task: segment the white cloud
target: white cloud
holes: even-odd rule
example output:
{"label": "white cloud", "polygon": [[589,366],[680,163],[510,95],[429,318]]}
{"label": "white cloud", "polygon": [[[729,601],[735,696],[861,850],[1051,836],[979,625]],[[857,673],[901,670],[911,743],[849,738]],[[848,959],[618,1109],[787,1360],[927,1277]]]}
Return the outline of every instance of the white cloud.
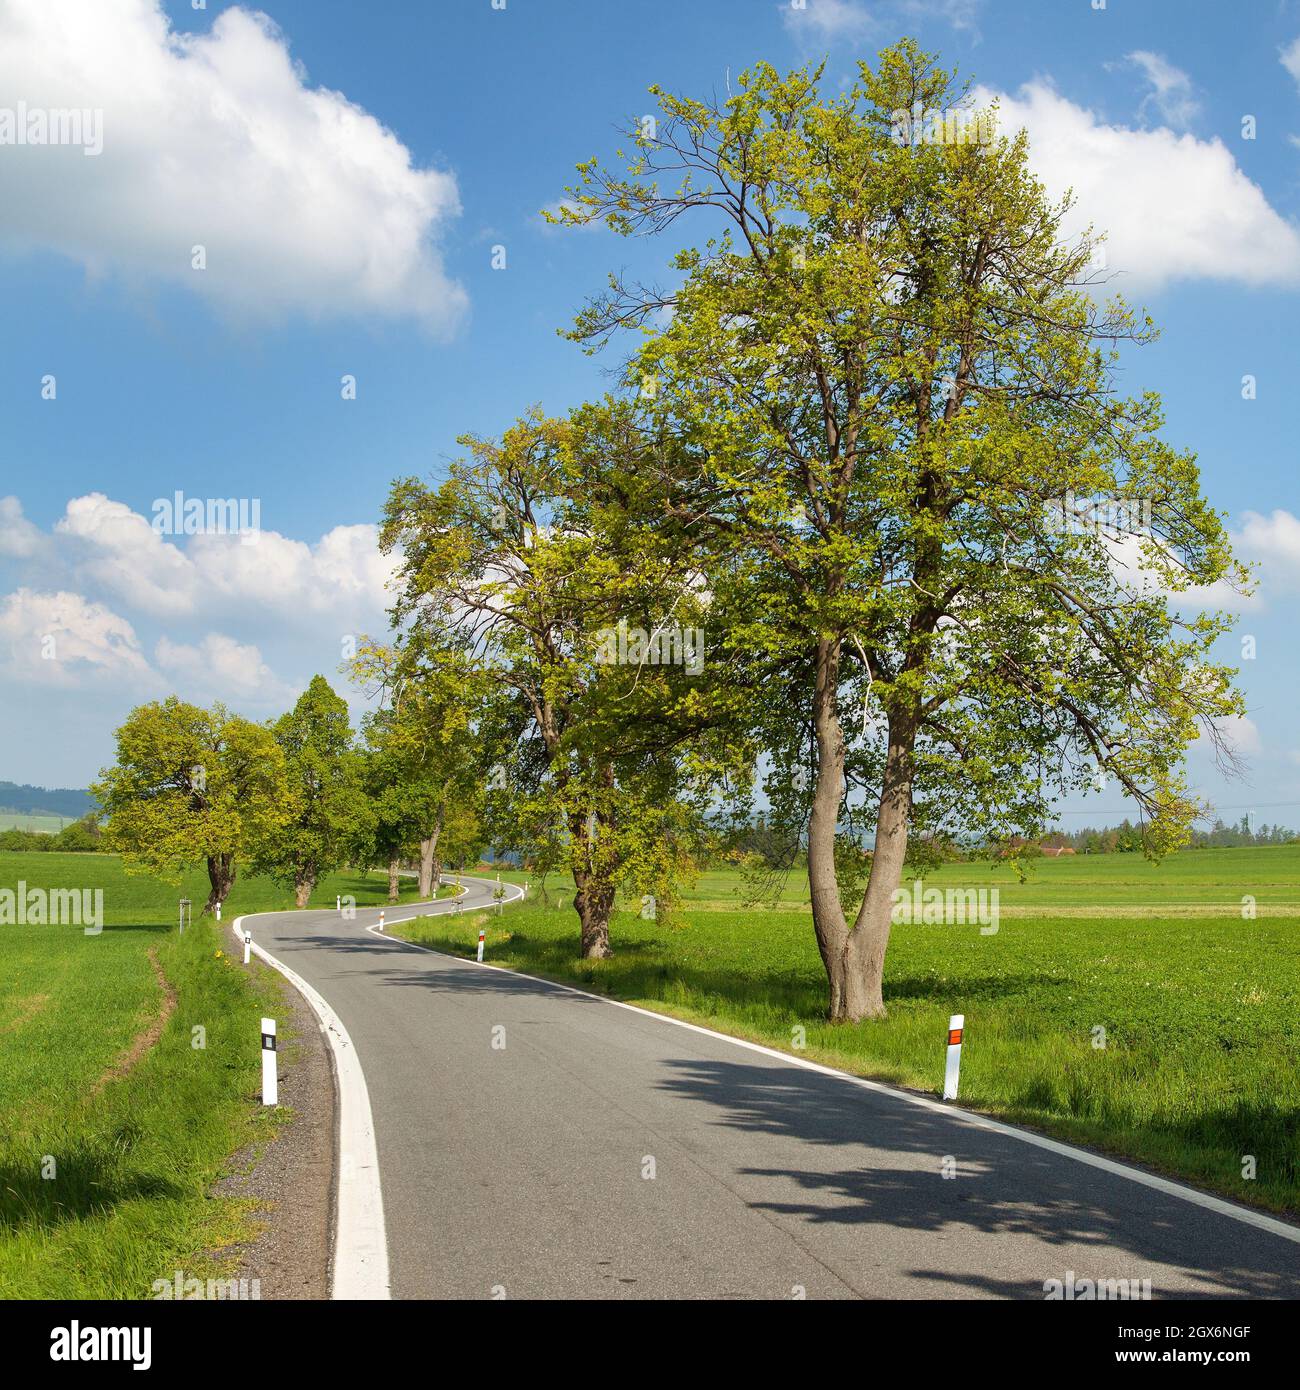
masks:
{"label": "white cloud", "polygon": [[821,40],[857,37],[873,28],[873,19],[865,5],[855,0],[806,0],[805,6],[799,6],[792,0],[785,0],[783,7],[783,20],[786,26],[797,33]]}
{"label": "white cloud", "polygon": [[[1233,716],[1213,721],[1218,735],[1231,754],[1242,757],[1256,756],[1263,752],[1263,747],[1258,728],[1250,718],[1245,716]],[[1202,735],[1198,733],[1198,743],[1207,750],[1209,746],[1203,739]]]}
{"label": "white cloud", "polygon": [[1231,534],[1235,552],[1244,560],[1258,563],[1261,588],[1271,591],[1289,592],[1300,589],[1300,519],[1284,509],[1275,509],[1268,517],[1252,511],[1244,512],[1241,530]]}
{"label": "white cloud", "polygon": [[157,532],[143,515],[99,492],[70,500],[55,530],[72,547],[68,560],[81,579],[93,581],[132,607],[155,617],[219,619],[234,612],[298,621],[305,615],[335,618],[340,634],[360,624],[375,625],[392,599],[384,586],[398,563],[378,550],[378,528],[372,524],[335,526],[313,545],[267,530],[246,539],[234,533],[203,533],[185,538],[186,546]]}
{"label": "white cloud", "polygon": [[957,30],[973,28],[982,0],[876,0],[871,6],[864,0],[784,0],[781,6],[785,27],[797,36],[813,43],[831,43],[887,33],[901,23],[917,23],[932,20],[945,21]]}
{"label": "white cloud", "polygon": [[1140,49],[1126,55],[1126,61],[1142,70],[1151,89],[1141,103],[1138,114],[1143,115],[1152,107],[1167,124],[1179,129],[1185,129],[1200,111],[1200,104],[1194,94],[1192,82],[1188,74],[1170,63],[1162,55]]}
{"label": "white cloud", "polygon": [[1287,47],[1280,51],[1280,61],[1284,67],[1295,81],[1300,88],[1300,36]]}
{"label": "white cloud", "polygon": [[34,682],[55,685],[75,685],[89,672],[129,682],[148,684],[153,675],[131,624],[103,605],[71,592],[40,592],[22,587],[7,596],[0,607],[0,645],[7,649],[6,665],[11,676]]}
{"label": "white cloud", "polygon": [[[53,248],[98,274],[116,272],[133,282],[181,284],[238,316],[412,315],[435,332],[451,332],[466,307],[466,293],[445,272],[435,239],[460,208],[453,174],[414,167],[410,152],[390,130],[339,93],[311,86],[270,19],[237,6],[223,9],[206,33],[185,34],[173,30],[159,0],[5,0],[0,6],[0,107],[102,110],[102,150],[95,158],[76,146],[4,147],[6,195],[0,205],[0,244],[19,251]],[[207,269],[191,268],[193,246],[205,247]]]}
{"label": "white cloud", "polygon": [[1107,234],[1106,259],[1120,291],[1149,290],[1180,279],[1203,278],[1259,287],[1269,285],[1292,287],[1300,284],[1300,232],[1270,206],[1261,189],[1247,177],[1221,139],[1202,140],[1166,129],[1139,130],[1111,124],[1060,95],[1048,82],[1039,79],[1022,87],[1015,97],[981,88],[975,94],[981,106],[998,96],[1003,130],[1028,129],[1031,165],[1056,198],[1073,187],[1077,202],[1064,234],[1077,235],[1090,223]]}
{"label": "white cloud", "polygon": [[16,558],[29,558],[35,554],[43,542],[43,535],[38,528],[25,518],[19,498],[12,496],[0,497],[0,555]]}
{"label": "white cloud", "polygon": [[285,705],[296,695],[294,688],[278,679],[265,662],[258,648],[218,633],[209,633],[196,645],[176,643],[165,637],[159,640],[155,653],[157,664],[171,679],[180,682],[188,698],[204,697],[249,700],[263,704]]}
{"label": "white cloud", "polygon": [[271,531],[261,532],[255,544],[245,544],[237,536],[216,534],[194,536],[190,550],[199,594],[223,597],[242,607],[253,605],[284,615],[333,614],[349,624],[380,614],[391,599],[384,587],[395,566],[395,560],[383,556],[378,549],[378,528],[370,523],[335,527],[312,546]]}
{"label": "white cloud", "polygon": [[176,547],[165,541],[142,515],[99,492],[71,499],[55,531],[76,543],[74,562],[79,570],[136,608],[155,615],[182,615],[191,611],[194,601],[193,567]]}

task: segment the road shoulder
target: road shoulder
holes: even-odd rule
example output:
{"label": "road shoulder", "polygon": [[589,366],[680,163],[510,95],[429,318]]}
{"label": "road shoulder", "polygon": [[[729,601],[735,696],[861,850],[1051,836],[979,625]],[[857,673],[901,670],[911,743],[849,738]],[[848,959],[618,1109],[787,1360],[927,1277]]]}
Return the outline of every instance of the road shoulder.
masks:
{"label": "road shoulder", "polygon": [[250,969],[268,971],[278,984],[287,1014],[278,1020],[281,1037],[291,1039],[279,1055],[280,1106],[291,1111],[291,1119],[270,1143],[258,1150],[245,1150],[233,1158],[230,1173],[216,1186],[214,1195],[254,1199],[262,1207],[255,1218],[262,1227],[256,1237],[239,1249],[239,1267],[233,1278],[257,1282],[261,1298],[273,1300],[328,1300],[334,1208],[334,1187],[336,1136],[336,1086],[332,1058],[314,1011],[290,981],[255,960]]}

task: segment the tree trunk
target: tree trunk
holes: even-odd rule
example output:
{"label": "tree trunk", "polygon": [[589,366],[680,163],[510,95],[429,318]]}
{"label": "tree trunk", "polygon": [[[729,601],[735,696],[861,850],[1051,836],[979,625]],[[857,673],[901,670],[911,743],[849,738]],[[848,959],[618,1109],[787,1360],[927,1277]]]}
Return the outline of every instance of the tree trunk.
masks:
{"label": "tree trunk", "polygon": [[609,928],[615,894],[613,884],[595,882],[590,875],[583,874],[586,884],[579,887],[574,903],[580,919],[580,954],[583,959],[607,959],[613,955],[609,942]]}
{"label": "tree trunk", "polygon": [[441,812],[430,836],[420,842],[420,855],[418,893],[421,901],[426,901],[432,898],[437,886],[437,877],[434,873],[436,852],[443,823],[443,816]]}
{"label": "tree trunk", "polygon": [[390,858],[388,866],[388,902],[395,903],[399,900],[399,857],[395,855]]}
{"label": "tree trunk", "polygon": [[214,913],[218,904],[224,903],[235,881],[237,872],[233,855],[228,853],[223,855],[210,856],[206,859],[210,882],[210,892],[201,915]]}
{"label": "tree trunk", "polygon": [[840,900],[834,858],[834,841],[844,790],[845,743],[835,701],[839,672],[839,645],[831,638],[818,642],[813,709],[813,722],[817,751],[817,777],[809,823],[808,875],[815,934],[829,983],[828,1016],[833,1021],[853,1022],[884,1017],[883,972],[895,891],[900,885],[906,851],[911,805],[912,758],[915,724],[906,718],[891,718],[871,870],[861,907],[850,930]]}
{"label": "tree trunk", "polygon": [[876,839],[866,891],[855,921],[845,962],[846,1017],[854,1021],[864,1017],[883,1017],[885,1013],[882,994],[883,972],[892,918],[894,895],[900,884],[905,862],[911,810],[912,760],[915,726],[908,719],[891,717],[885,767],[876,823]]}
{"label": "tree trunk", "polygon": [[835,704],[839,667],[839,647],[836,641],[822,638],[818,642],[816,654],[813,723],[817,754],[817,768],[808,829],[808,878],[815,936],[829,982],[828,1018],[836,1021],[845,1017],[845,963],[849,932],[839,895],[834,858],[834,840],[844,788],[845,743]]}
{"label": "tree trunk", "polygon": [[315,875],[303,873],[297,876],[295,880],[295,903],[298,908],[305,908],[315,887]]}
{"label": "tree trunk", "polygon": [[609,928],[615,896],[614,883],[591,869],[594,860],[592,832],[589,815],[577,813],[570,816],[570,832],[573,842],[571,861],[576,890],[573,906],[580,919],[580,954],[583,959],[606,959],[613,956],[609,941]]}

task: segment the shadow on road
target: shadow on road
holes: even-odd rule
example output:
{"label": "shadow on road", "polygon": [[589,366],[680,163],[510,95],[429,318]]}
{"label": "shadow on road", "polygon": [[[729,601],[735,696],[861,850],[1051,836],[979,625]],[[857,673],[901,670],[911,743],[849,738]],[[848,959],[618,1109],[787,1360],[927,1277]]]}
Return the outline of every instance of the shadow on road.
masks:
{"label": "shadow on road", "polygon": [[[955,1241],[971,1231],[989,1237],[1027,1235],[1050,1246],[1092,1247],[1109,1253],[1104,1268],[1089,1271],[1092,1277],[1150,1279],[1157,1298],[1170,1270],[1178,1270],[1194,1287],[1177,1291],[1176,1297],[1221,1296],[1224,1286],[1244,1296],[1274,1298],[1300,1297],[1300,1245],[995,1132],[964,1124],[883,1093],[860,1090],[832,1077],[789,1067],[695,1059],[672,1059],[663,1089],[718,1111],[715,1123],[752,1133],[776,1135],[820,1147],[859,1148],[862,1162],[847,1166],[788,1168],[755,1166],[739,1169],[741,1176],[767,1180],[787,1191],[792,1184],[803,1194],[749,1202],[754,1208],[812,1223],[948,1232]],[[979,1287],[996,1296],[1028,1296],[1023,1283],[936,1269],[910,1271],[915,1277]],[[1190,1246],[1213,1251],[1213,1268],[1189,1267],[1182,1255]],[[924,1156],[926,1163],[890,1162],[890,1155]],[[944,1161],[955,1162],[955,1178],[943,1177]],[[1067,1272],[1064,1254],[1061,1269],[1043,1276],[1064,1278]]]}

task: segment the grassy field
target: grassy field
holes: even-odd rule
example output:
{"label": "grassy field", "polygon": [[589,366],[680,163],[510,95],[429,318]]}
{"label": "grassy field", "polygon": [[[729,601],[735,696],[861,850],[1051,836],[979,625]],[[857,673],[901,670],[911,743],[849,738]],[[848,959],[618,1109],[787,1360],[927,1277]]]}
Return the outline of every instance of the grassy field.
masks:
{"label": "grassy field", "polygon": [[[983,936],[977,926],[895,926],[887,962],[886,1021],[835,1027],[824,1022],[825,984],[808,913],[793,907],[743,910],[734,875],[708,875],[693,890],[671,926],[623,911],[613,923],[614,960],[592,964],[575,961],[576,918],[570,909],[532,903],[487,918],[490,961],[583,986],[789,1051],[804,1038],[804,1055],[850,1071],[937,1093],[941,1086],[948,1015],[966,1014],[961,1104],[1140,1161],[1241,1200],[1294,1214],[1300,1207],[1300,847],[1186,852],[1157,868],[1126,854],[1043,861],[1023,886],[1003,865],[950,865],[924,881],[935,886],[997,886],[1002,901],[999,931]],[[400,924],[400,932],[444,951],[471,954],[481,914]],[[1258,900],[1255,920],[1240,915],[1244,894]],[[550,882],[550,895],[571,903],[571,887]],[[1242,1178],[1248,1156],[1254,1158],[1255,1178]]]}
{"label": "grassy field", "polygon": [[[1003,914],[1050,910],[1055,914],[1089,914],[1101,910],[1120,910],[1143,916],[1154,909],[1238,914],[1245,894],[1276,912],[1300,913],[1300,846],[1187,851],[1158,866],[1133,853],[1032,860],[1028,880],[1022,883],[1013,869],[999,862],[951,863],[923,876],[923,882],[940,887],[997,887]],[[708,871],[680,890],[683,903],[698,909],[755,911],[767,908],[809,908],[806,871],[796,867],[775,884],[775,898],[757,901],[738,870]],[[548,901],[562,897],[571,904],[574,886],[568,874],[551,874],[544,881]],[[503,867],[501,877],[515,884],[529,880],[535,889],[541,886],[536,876]]]}
{"label": "grassy field", "polygon": [[74,818],[60,816],[53,814],[26,814],[0,810],[0,831],[14,829],[55,834],[66,826],[72,824]]}
{"label": "grassy field", "polygon": [[[147,1297],[156,1278],[218,1276],[232,1244],[251,1236],[259,1218],[248,1202],[208,1195],[235,1152],[270,1137],[283,1117],[260,1107],[260,1017],[266,1012],[282,1018],[280,977],[259,965],[252,978],[231,961],[223,931],[198,914],[206,893],[206,874],[190,875],[180,888],[125,874],[119,859],[103,855],[0,852],[0,887],[103,888],[105,924],[102,934],[88,937],[76,926],[0,926],[0,1298]],[[267,880],[238,880],[224,916],[293,906],[291,896]],[[335,893],[352,893],[362,905],[386,899],[386,878],[339,875],[321,884],[315,901],[333,906]],[[196,903],[192,930],[176,933],[176,899],[184,893]],[[413,881],[403,880],[403,895],[414,897]]]}

